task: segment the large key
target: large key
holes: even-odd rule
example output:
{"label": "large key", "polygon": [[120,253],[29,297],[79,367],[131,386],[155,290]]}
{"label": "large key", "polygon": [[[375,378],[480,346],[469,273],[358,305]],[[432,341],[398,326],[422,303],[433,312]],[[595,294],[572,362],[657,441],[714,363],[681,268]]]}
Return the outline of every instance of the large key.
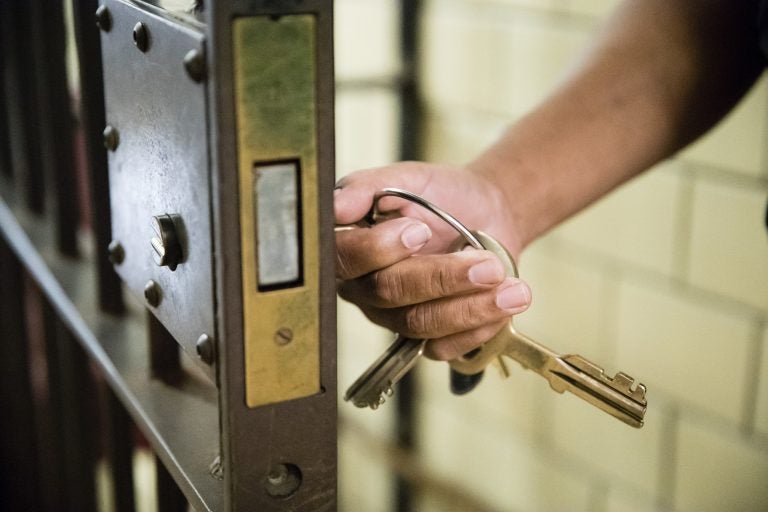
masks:
{"label": "large key", "polygon": [[[642,427],[647,404],[645,396],[646,387],[621,371],[613,377],[606,376],[603,369],[578,355],[560,355],[517,331],[511,321],[493,337],[468,357],[461,357],[451,362],[452,368],[466,375],[472,375],[484,370],[491,361],[502,355],[514,359],[525,368],[532,370],[547,379],[552,389],[560,393],[568,391],[624,422],[636,428]],[[503,246],[491,237],[479,232],[472,232],[486,248],[495,253],[501,260],[510,276],[517,277],[517,272],[512,258]],[[508,374],[502,360],[502,371]]]}

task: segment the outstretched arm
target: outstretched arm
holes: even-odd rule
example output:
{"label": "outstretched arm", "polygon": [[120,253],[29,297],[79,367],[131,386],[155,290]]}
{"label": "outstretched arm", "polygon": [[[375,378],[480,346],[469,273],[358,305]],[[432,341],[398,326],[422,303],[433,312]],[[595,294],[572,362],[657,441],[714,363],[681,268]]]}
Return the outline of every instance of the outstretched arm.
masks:
{"label": "outstretched arm", "polygon": [[[335,203],[337,222],[344,225],[360,220],[370,207],[374,191],[387,186],[407,189],[450,211],[471,228],[485,231],[502,241],[515,256],[538,236],[624,182],[673,153],[715,124],[741,97],[760,74],[763,64],[758,45],[757,0],[626,0],[611,18],[585,57],[547,101],[514,124],[496,143],[463,168],[411,162],[354,173],[341,180]],[[452,359],[488,339],[509,316],[526,309],[532,295],[525,284],[503,276],[496,258],[479,250],[473,255],[436,255],[444,251],[456,235],[416,207],[393,201],[386,206],[408,219],[386,222],[370,230],[347,231],[337,234],[339,291],[343,297],[359,305],[370,319],[403,334],[433,339],[428,354],[439,359]]]}

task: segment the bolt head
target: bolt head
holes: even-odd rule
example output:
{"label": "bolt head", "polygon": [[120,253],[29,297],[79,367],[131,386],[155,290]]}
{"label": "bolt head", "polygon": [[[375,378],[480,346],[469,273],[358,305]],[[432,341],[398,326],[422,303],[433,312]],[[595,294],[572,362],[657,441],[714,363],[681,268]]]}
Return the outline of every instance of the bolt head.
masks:
{"label": "bolt head", "polygon": [[115,151],[119,144],[119,133],[116,128],[108,124],[103,131],[103,143],[105,148],[110,151]]}
{"label": "bolt head", "polygon": [[212,338],[206,334],[202,334],[198,339],[196,343],[196,350],[198,355],[203,362],[210,365],[214,362],[214,346]]}
{"label": "bolt head", "polygon": [[201,82],[204,80],[206,71],[206,65],[203,53],[197,49],[191,49],[185,54],[183,61],[185,69],[190,78],[196,82]]}
{"label": "bolt head", "polygon": [[161,299],[161,293],[160,288],[154,280],[149,280],[146,284],[144,288],[144,295],[146,300],[149,305],[153,307],[157,307],[160,303]]}
{"label": "bolt head", "polygon": [[134,26],[133,33],[133,40],[136,47],[142,52],[147,52],[149,45],[149,35],[147,27],[143,23],[139,22]]}
{"label": "bolt head", "polygon": [[108,247],[109,261],[117,265],[121,264],[124,261],[125,253],[124,249],[121,243],[116,240],[110,242]]}
{"label": "bolt head", "polygon": [[100,5],[95,12],[95,16],[96,24],[99,28],[105,32],[109,32],[112,27],[112,20],[111,15],[108,8],[104,5]]}

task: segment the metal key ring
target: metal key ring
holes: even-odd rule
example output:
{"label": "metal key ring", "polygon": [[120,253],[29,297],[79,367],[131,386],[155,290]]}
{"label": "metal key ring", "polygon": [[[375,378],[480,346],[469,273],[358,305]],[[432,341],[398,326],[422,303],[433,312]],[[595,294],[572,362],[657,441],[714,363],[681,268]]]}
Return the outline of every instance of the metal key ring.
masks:
{"label": "metal key ring", "polygon": [[407,200],[416,204],[426,209],[454,228],[466,241],[470,245],[476,249],[481,250],[487,249],[474,234],[465,226],[453,216],[430,202],[419,196],[408,191],[396,188],[385,188],[375,193],[371,208],[365,217],[366,221],[371,224],[375,224],[375,217],[378,212],[377,208],[378,202],[382,197],[392,196]]}

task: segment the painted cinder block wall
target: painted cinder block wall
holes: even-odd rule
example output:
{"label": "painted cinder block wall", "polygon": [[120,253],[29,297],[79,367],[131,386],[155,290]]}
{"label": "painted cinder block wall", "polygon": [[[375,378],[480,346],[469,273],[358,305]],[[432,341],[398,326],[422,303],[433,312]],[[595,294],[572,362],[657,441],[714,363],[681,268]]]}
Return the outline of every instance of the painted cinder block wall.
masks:
{"label": "painted cinder block wall", "polygon": [[[764,76],[731,115],[697,143],[633,181],[537,241],[522,255],[521,272],[533,289],[534,306],[515,320],[521,330],[558,351],[581,354],[613,371],[624,370],[648,385],[649,408],[644,429],[631,429],[572,396],[554,394],[544,380],[512,363],[513,375],[505,381],[491,370],[477,391],[460,398],[448,393],[446,365],[425,361],[417,368],[420,393],[418,432],[421,464],[438,480],[468,495],[490,511],[768,511],[768,237],[764,223],[768,184],[768,82]],[[424,159],[457,164],[465,163],[496,138],[503,128],[546,96],[579,57],[617,0],[426,0],[419,69],[426,112]],[[387,80],[397,73],[397,9],[388,0],[343,0],[337,2],[337,58],[339,89],[337,106],[338,176],[355,169],[385,164],[396,158],[397,102]],[[392,410],[360,411],[341,404],[341,504],[344,510],[391,511],[391,480],[381,454],[370,443],[392,439]],[[340,389],[344,389],[385,346],[390,334],[369,324],[353,307],[340,303]],[[418,511],[467,511],[437,491],[420,494]]]}

